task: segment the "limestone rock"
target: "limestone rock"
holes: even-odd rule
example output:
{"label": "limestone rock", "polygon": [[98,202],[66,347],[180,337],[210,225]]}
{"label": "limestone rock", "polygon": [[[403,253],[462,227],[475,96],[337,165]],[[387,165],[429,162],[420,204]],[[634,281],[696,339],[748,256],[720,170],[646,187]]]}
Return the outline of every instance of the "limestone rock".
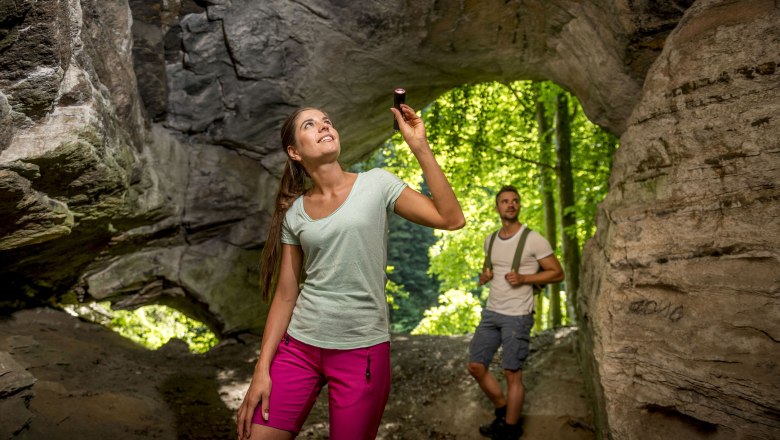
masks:
{"label": "limestone rock", "polygon": [[[583,315],[582,350],[591,371],[600,433],[618,438],[662,438],[678,436],[768,437],[778,426],[777,366],[766,354],[776,352],[778,337],[778,164],[776,142],[778,135],[778,9],[771,0],[674,2],[594,0],[588,1],[423,1],[394,4],[374,0],[315,2],[228,0],[193,1],[4,0],[0,2],[0,265],[4,290],[0,302],[3,311],[77,300],[110,300],[116,307],[131,308],[154,302],[169,303],[202,320],[223,336],[260,330],[266,312],[257,292],[257,265],[284,155],[279,150],[277,128],[290,109],[304,104],[324,107],[343,128],[343,158],[346,163],[364,156],[389,136],[389,90],[401,84],[409,89],[409,103],[419,108],[455,84],[489,80],[552,79],[577,94],[590,118],[622,136],[608,198],[600,208],[598,237],[587,245],[581,294]],[[56,397],[63,391],[49,383],[40,390]],[[98,406],[115,397],[106,395],[89,401]]]}
{"label": "limestone rock", "polygon": [[780,246],[780,161],[776,141],[780,132],[780,72],[777,55],[780,48],[780,13],[771,0],[739,3],[702,0],[689,9],[649,72],[642,97],[630,119],[615,160],[608,197],[600,207],[597,237],[586,246],[582,309],[587,327],[583,348],[597,378],[592,387],[602,413],[598,417],[603,432],[622,439],[673,438],[774,438],[780,430],[780,397],[777,357],[780,334],[780,262],[776,251]]}
{"label": "limestone rock", "polygon": [[0,437],[5,438],[10,438],[25,429],[32,422],[33,415],[29,410],[29,404],[34,394],[30,389],[35,382],[35,378],[20,365],[8,352],[0,351],[0,411],[3,422],[0,426]]}
{"label": "limestone rock", "polygon": [[[169,301],[223,334],[260,329],[265,311],[257,296],[257,257],[262,246],[283,155],[277,143],[279,121],[293,108],[304,103],[326,107],[345,127],[343,157],[347,163],[365,155],[388,135],[388,90],[402,83],[410,89],[410,102],[420,107],[451,86],[468,81],[548,76],[580,93],[590,116],[619,132],[636,100],[646,65],[634,61],[659,51],[661,36],[680,13],[639,1],[624,9],[606,0],[578,5],[504,2],[477,6],[428,1],[395,8],[378,1],[322,4],[291,2],[132,0],[128,2],[68,1],[42,3],[21,0],[3,4],[6,49],[0,52],[0,121],[7,122],[0,133],[0,162],[5,170],[19,174],[12,182],[45,209],[37,217],[15,212],[8,217],[5,250],[0,256],[12,293],[0,302],[10,309],[62,301],[108,299],[117,307],[130,308],[156,301]],[[632,49],[628,68],[624,54],[627,43]],[[20,200],[17,189],[2,199]],[[34,38],[19,40],[20,33],[30,32]],[[17,225],[18,218],[36,220]],[[656,46],[640,43],[655,38]]]}
{"label": "limestone rock", "polygon": [[3,218],[3,223],[0,227],[0,251],[43,242],[67,235],[71,232],[74,222],[73,214],[68,208],[66,204],[50,198],[43,193],[32,189],[29,181],[12,170],[0,170],[0,212],[13,213]]}
{"label": "limestone rock", "polygon": [[35,383],[35,378],[29,373],[17,362],[13,358],[9,353],[0,351],[0,398],[4,398],[29,388]]}

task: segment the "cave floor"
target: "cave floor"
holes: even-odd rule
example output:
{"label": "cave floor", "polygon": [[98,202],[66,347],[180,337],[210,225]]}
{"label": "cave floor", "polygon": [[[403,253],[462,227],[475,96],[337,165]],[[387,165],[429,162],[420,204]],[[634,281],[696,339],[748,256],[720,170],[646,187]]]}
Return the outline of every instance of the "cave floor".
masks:
{"label": "cave floor", "polygon": [[[79,320],[59,311],[39,309],[23,311],[0,319],[0,352],[8,352],[17,364],[35,378],[34,386],[0,399],[3,408],[16,408],[9,412],[1,435],[19,439],[235,439],[234,414],[247,387],[259,344],[259,338],[249,337],[224,342],[204,355],[189,354],[181,340],[170,343],[156,351],[147,350],[98,325]],[[443,337],[394,335],[392,342],[393,385],[378,439],[481,439],[476,427],[492,419],[492,408],[464,368],[470,336]],[[563,328],[532,338],[531,355],[524,371],[526,394],[524,439],[583,440],[595,438],[574,346],[576,329]],[[298,439],[327,439],[327,400],[325,387]],[[500,365],[495,361],[490,368],[500,379]]]}

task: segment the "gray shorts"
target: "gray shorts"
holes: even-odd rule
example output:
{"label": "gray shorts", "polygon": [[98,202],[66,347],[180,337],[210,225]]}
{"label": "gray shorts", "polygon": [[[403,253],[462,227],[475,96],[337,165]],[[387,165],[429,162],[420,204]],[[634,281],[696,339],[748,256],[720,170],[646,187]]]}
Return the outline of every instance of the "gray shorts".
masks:
{"label": "gray shorts", "polygon": [[534,322],[533,314],[516,316],[503,315],[489,310],[483,310],[481,320],[469,345],[469,362],[476,363],[481,363],[488,367],[499,347],[503,347],[502,360],[502,368],[513,371],[521,370],[529,352],[530,331]]}

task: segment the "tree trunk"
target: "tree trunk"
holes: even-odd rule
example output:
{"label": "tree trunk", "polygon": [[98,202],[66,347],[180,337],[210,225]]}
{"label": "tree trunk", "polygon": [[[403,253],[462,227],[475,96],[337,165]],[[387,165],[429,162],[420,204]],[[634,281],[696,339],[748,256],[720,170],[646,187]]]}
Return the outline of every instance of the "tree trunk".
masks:
{"label": "tree trunk", "polygon": [[[554,176],[549,167],[539,165],[540,186],[543,203],[545,222],[545,235],[554,251],[557,247],[556,214],[554,192]],[[541,95],[541,85],[536,84],[537,97],[535,105],[539,148],[540,146],[540,164],[552,164],[552,154],[549,129],[546,117],[545,107]],[[561,325],[560,284],[556,283],[547,286],[547,292],[550,299],[549,306],[549,327],[557,327]]]}
{"label": "tree trunk", "polygon": [[574,208],[574,185],[571,164],[571,143],[570,120],[567,95],[563,92],[556,96],[555,138],[557,161],[558,192],[561,216],[563,265],[566,275],[568,317],[572,322],[576,320],[577,291],[579,286],[579,275],[580,257],[578,241],[576,233],[576,214]]}

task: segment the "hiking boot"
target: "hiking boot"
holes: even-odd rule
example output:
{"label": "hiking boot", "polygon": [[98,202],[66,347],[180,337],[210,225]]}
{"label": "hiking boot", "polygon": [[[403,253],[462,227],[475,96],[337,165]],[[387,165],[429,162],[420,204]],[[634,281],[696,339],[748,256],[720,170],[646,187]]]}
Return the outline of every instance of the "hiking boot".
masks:
{"label": "hiking boot", "polygon": [[506,414],[507,406],[502,406],[504,407],[494,409],[495,419],[490,423],[481,425],[479,428],[479,432],[482,436],[490,438],[495,430],[497,425],[504,422]]}
{"label": "hiking boot", "polygon": [[522,422],[520,421],[513,425],[506,424],[506,421],[499,421],[493,428],[491,439],[494,440],[518,440],[522,436],[523,432]]}

